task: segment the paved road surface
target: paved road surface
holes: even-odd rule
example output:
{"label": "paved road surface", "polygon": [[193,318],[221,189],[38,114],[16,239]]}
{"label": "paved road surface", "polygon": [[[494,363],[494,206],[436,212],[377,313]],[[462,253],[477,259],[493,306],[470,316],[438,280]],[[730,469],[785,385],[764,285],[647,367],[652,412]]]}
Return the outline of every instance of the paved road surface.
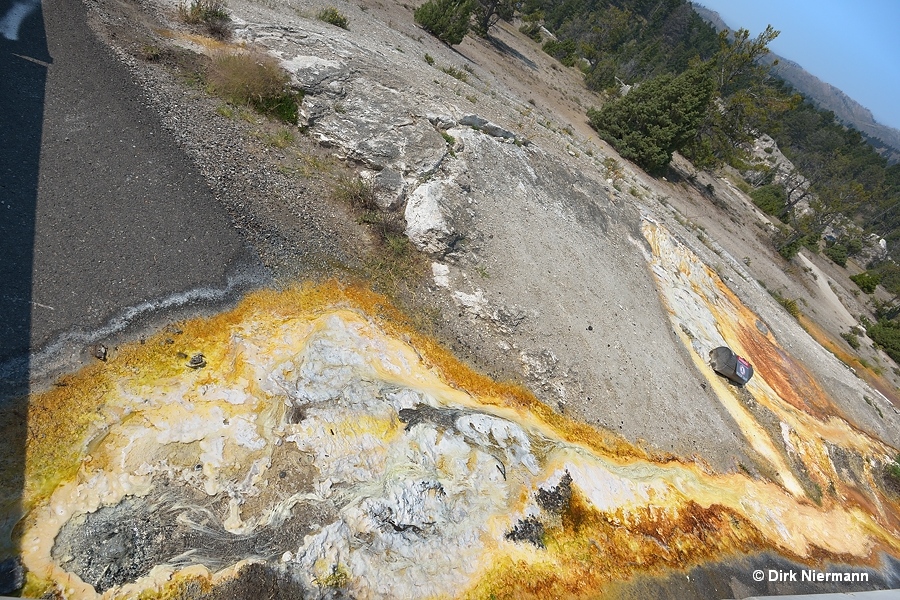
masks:
{"label": "paved road surface", "polygon": [[73,328],[85,331],[96,329],[127,308],[201,287],[225,288],[229,275],[262,273],[258,260],[245,244],[195,169],[143,102],[141,90],[132,83],[128,72],[89,30],[83,5],[76,0],[48,0],[42,5],[7,1],[0,4],[0,147],[0,315],[0,362],[47,344]]}
{"label": "paved road surface", "polygon": [[[122,315],[137,306],[151,308],[198,290],[225,290],[237,279],[260,281],[266,276],[257,256],[249,250],[196,170],[144,103],[140,89],[132,83],[128,72],[93,35],[86,24],[86,12],[80,0],[48,0],[43,6],[35,0],[0,0],[0,397],[13,390],[13,401],[4,405],[1,489],[4,507],[14,506],[24,478],[24,443],[27,436],[25,396],[20,395],[41,368],[84,357],[89,332],[123,326]],[[20,585],[21,570],[3,568],[0,573],[0,594],[10,593]],[[7,521],[0,523],[1,547],[19,544]]]}

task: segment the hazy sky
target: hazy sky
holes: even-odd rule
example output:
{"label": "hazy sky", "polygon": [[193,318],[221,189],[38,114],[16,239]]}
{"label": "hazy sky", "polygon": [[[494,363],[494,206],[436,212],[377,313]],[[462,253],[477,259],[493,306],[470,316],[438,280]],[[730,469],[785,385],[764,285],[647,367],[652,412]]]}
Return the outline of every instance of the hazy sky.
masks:
{"label": "hazy sky", "polygon": [[782,33],[770,46],[772,51],[801,65],[804,69],[841,90],[871,111],[878,122],[900,129],[900,0],[695,0],[700,4],[716,11],[732,29],[747,28],[753,38],[769,24]]}

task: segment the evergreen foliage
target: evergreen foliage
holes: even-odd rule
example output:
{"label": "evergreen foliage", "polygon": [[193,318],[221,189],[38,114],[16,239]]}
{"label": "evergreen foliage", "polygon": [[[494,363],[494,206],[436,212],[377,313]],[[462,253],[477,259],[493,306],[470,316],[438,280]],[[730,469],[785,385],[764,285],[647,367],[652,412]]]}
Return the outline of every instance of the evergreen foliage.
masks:
{"label": "evergreen foliage", "polygon": [[530,37],[533,41],[540,42],[542,38],[540,30],[544,17],[543,12],[539,11],[522,16],[523,24],[519,29],[519,31]]}
{"label": "evergreen foliage", "polygon": [[[529,16],[530,32],[539,29],[538,20],[559,39],[545,44],[545,50],[568,66],[578,66],[584,73],[586,86],[595,90],[612,91],[624,83],[636,86],[629,101],[614,101],[616,112],[589,111],[593,126],[626,156],[658,173],[675,147],[701,168],[727,163],[743,171],[749,167],[746,148],[761,133],[769,133],[796,168],[782,206],[774,214],[789,226],[774,238],[777,251],[789,259],[802,247],[817,248],[823,232],[845,217],[864,229],[886,239],[891,257],[900,262],[900,165],[891,165],[872,147],[877,141],[841,124],[831,112],[818,110],[778,78],[765,61],[769,44],[779,33],[770,27],[754,38],[745,29],[719,35],[682,0],[524,0],[520,11]],[[714,89],[696,136],[684,144],[671,144],[662,106],[634,101],[641,88],[664,89],[678,77],[696,67],[697,59],[708,62]],[[846,260],[842,248],[831,246],[825,251],[839,263]],[[856,252],[857,241],[838,240],[850,257]],[[773,196],[759,202],[774,211]],[[813,209],[800,214],[795,208],[802,203]]]}
{"label": "evergreen foliage", "polygon": [[[900,300],[900,266],[893,260],[888,259],[878,263],[870,268],[870,272],[877,274],[880,278],[880,285],[887,291],[895,296],[894,301]],[[900,304],[895,305],[900,309]],[[895,316],[897,311],[894,310]]]}
{"label": "evergreen foliage", "polygon": [[876,288],[882,279],[878,274],[869,271],[865,271],[849,277],[864,292],[868,294],[874,293]]}
{"label": "evergreen foliage", "polygon": [[685,0],[525,0],[520,11],[526,15],[542,12],[544,16],[544,26],[556,36],[561,43],[572,42],[577,49],[577,57],[567,59],[574,64],[583,58],[586,83],[591,89],[601,90],[615,84],[615,76],[630,83],[647,79],[667,73],[679,73],[688,69],[694,58],[709,59],[717,49],[716,33],[713,28],[696,14]]}
{"label": "evergreen foliage", "polygon": [[842,244],[836,243],[826,247],[823,253],[835,263],[842,267],[846,267],[846,263],[848,256],[848,252],[847,247]]}
{"label": "evergreen foliage", "polygon": [[[846,188],[852,183],[855,187],[852,200],[843,207],[843,214],[887,240],[889,250],[897,260],[900,256],[900,165],[888,165],[860,133],[837,122],[833,113],[817,109],[810,103],[804,102],[780,114],[770,124],[768,131],[776,141],[782,151],[811,183],[810,195],[835,196],[831,191],[843,187],[845,199],[851,199]],[[784,95],[792,92],[784,83],[777,83],[772,86]]]}
{"label": "evergreen foliage", "polygon": [[474,20],[473,29],[477,34],[483,37],[488,37],[489,31],[500,19],[508,21],[513,18],[517,4],[517,0],[474,0],[473,7]]}
{"label": "evergreen foliage", "polygon": [[658,174],[664,172],[674,152],[680,149],[694,138],[705,115],[713,94],[713,82],[706,65],[698,65],[678,76],[662,75],[646,82],[623,97],[608,103],[599,110],[589,109],[588,115],[592,127],[624,157],[634,161],[649,173]]}
{"label": "evergreen foliage", "polygon": [[687,150],[686,155],[699,166],[709,167],[723,162],[742,169],[747,158],[746,146],[762,131],[766,130],[772,117],[790,108],[796,99],[779,95],[767,84],[771,77],[768,69],[758,62],[769,53],[768,44],[780,34],[770,26],[752,40],[747,29],[741,29],[733,33],[733,39],[729,41],[727,31],[720,32],[718,39],[719,49],[711,60],[711,69],[715,83],[715,101],[711,104],[698,136]]}
{"label": "evergreen foliage", "polygon": [[544,43],[542,48],[545,52],[558,60],[564,65],[569,67],[573,67],[578,57],[577,46],[575,42],[571,40],[561,41],[551,39]]}
{"label": "evergreen foliage", "polygon": [[855,333],[851,332],[843,332],[839,335],[855,350],[859,350],[861,346],[858,337]]}
{"label": "evergreen foliage", "polygon": [[769,184],[753,190],[750,192],[750,196],[756,206],[766,213],[773,216],[779,214],[786,201],[786,196],[783,188],[779,185]]}
{"label": "evergreen foliage", "polygon": [[868,337],[882,348],[891,358],[895,363],[900,364],[900,323],[892,320],[885,319],[881,319],[876,323],[867,325],[866,330]]}
{"label": "evergreen foliage", "polygon": [[473,0],[428,0],[414,11],[414,20],[427,31],[449,46],[460,44],[469,30],[470,22],[474,9]]}

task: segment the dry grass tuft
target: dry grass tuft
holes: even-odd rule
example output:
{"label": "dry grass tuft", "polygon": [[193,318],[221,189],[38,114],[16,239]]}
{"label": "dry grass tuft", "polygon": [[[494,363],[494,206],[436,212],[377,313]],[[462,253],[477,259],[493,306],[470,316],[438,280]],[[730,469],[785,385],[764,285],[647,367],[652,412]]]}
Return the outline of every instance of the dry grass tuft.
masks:
{"label": "dry grass tuft", "polygon": [[297,123],[297,94],[290,88],[288,75],[280,66],[275,58],[258,52],[249,53],[220,53],[214,57],[207,73],[207,80],[211,90],[230,103],[237,105],[249,105],[262,114],[293,124]]}
{"label": "dry grass tuft", "polygon": [[228,39],[231,35],[230,24],[231,18],[227,11],[223,0],[193,0],[189,5],[181,4],[178,8],[178,18],[189,25],[203,26],[210,35],[219,39]]}

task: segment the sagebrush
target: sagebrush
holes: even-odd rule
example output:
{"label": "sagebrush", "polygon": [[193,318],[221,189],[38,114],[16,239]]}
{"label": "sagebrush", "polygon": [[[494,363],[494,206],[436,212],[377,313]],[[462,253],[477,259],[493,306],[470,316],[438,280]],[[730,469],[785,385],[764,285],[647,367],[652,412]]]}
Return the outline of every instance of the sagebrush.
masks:
{"label": "sagebrush", "polygon": [[328,7],[317,13],[317,18],[322,21],[341,28],[344,29],[348,29],[349,23],[348,18],[334,7]]}

